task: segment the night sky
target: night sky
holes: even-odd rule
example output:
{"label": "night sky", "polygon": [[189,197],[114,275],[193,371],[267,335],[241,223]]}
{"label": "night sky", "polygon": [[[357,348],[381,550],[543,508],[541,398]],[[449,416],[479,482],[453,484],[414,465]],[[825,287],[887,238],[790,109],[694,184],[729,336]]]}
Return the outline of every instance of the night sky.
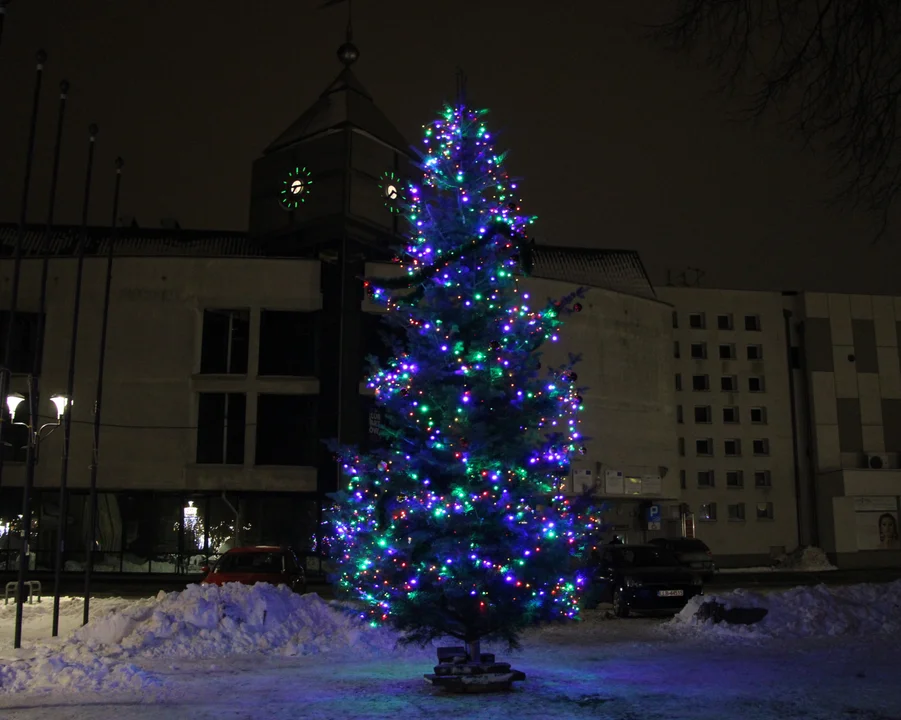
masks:
{"label": "night sky", "polygon": [[[662,284],[667,269],[704,268],[703,286],[901,293],[901,248],[897,225],[874,247],[875,224],[862,215],[825,206],[832,189],[825,158],[801,149],[774,120],[756,126],[733,119],[740,105],[718,93],[715,73],[656,47],[639,24],[655,22],[669,1],[540,2],[536,0],[459,0],[455,3],[355,0],[353,25],[362,57],[353,69],[381,108],[413,144],[419,141],[420,129],[453,94],[455,67],[466,69],[471,101],[491,109],[490,124],[510,151],[508,168],[522,179],[524,208],[540,216],[535,233],[540,242],[577,246],[638,249],[655,282]],[[36,49],[48,51],[29,221],[44,221],[59,79],[72,82],[57,217],[62,224],[79,222],[88,123],[98,122],[97,173],[89,222],[109,222],[114,156],[126,158],[122,214],[134,214],[142,227],[158,226],[162,218],[175,218],[186,228],[246,230],[251,163],[264,147],[308,107],[341,69],[334,54],[344,35],[346,6],[318,10],[318,0],[14,0],[9,7],[0,55],[0,220],[17,221]]]}

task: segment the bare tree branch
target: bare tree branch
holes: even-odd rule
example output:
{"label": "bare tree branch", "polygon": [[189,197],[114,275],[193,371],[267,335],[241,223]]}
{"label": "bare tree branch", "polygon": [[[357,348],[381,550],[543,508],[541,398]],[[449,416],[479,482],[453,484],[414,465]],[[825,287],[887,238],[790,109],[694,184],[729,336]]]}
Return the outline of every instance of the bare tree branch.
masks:
{"label": "bare tree branch", "polygon": [[897,0],[672,0],[675,6],[670,21],[656,29],[656,36],[671,48],[681,52],[705,52],[705,59],[723,75],[723,89],[749,94],[749,114],[755,118],[778,106],[805,144],[829,148],[839,189],[831,199],[876,214],[880,222],[879,236],[885,232],[891,210],[901,195],[901,145],[898,141],[898,114],[901,97],[901,3]]}

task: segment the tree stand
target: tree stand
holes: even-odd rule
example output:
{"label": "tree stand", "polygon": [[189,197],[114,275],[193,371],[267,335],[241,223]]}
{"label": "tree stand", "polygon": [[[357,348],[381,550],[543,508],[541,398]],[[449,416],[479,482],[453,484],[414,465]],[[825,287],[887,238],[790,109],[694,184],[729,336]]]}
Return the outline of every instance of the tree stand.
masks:
{"label": "tree stand", "polygon": [[513,682],[524,681],[526,676],[523,672],[512,669],[509,663],[495,662],[495,655],[491,653],[481,653],[479,641],[468,642],[466,647],[460,646],[442,647],[437,649],[438,664],[434,668],[434,674],[424,674],[425,681],[450,692],[471,693],[496,692],[510,690]]}

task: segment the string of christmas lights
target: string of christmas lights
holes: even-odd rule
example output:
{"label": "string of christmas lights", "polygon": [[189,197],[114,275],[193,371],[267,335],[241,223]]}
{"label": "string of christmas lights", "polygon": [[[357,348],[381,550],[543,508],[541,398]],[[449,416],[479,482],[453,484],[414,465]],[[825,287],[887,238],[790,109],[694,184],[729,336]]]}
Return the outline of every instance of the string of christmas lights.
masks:
{"label": "string of christmas lights", "polygon": [[458,105],[448,109],[425,130],[420,183],[408,185],[398,200],[410,225],[409,239],[395,260],[405,271],[400,280],[372,279],[365,284],[370,297],[387,308],[386,321],[403,333],[405,350],[373,372],[368,382],[383,413],[386,447],[364,454],[347,447],[338,450],[348,481],[329,516],[339,588],[362,601],[372,623],[390,622],[419,641],[447,635],[465,640],[501,638],[515,645],[519,630],[536,622],[576,618],[582,582],[574,568],[595,522],[559,490],[573,453],[585,451],[577,420],[583,403],[573,356],[561,367],[542,369],[540,346],[558,341],[564,316],[581,310],[581,290],[555,302],[539,303],[519,287],[528,230],[535,218],[522,214],[516,186],[504,170],[504,155],[495,151],[481,111]]}

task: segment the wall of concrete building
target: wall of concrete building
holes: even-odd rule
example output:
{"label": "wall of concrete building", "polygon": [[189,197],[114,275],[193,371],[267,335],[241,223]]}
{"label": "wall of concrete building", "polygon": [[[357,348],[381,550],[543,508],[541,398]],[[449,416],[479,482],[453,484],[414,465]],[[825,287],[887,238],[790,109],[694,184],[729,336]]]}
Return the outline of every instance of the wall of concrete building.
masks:
{"label": "wall of concrete building", "polygon": [[[259,392],[294,394],[317,393],[318,385],[314,378],[257,378],[256,368],[260,309],[316,310],[320,305],[318,262],[257,259],[150,258],[116,258],[112,288],[105,377],[99,487],[113,489],[196,490],[206,489],[315,491],[315,469],[306,467],[254,467],[256,399]],[[88,485],[105,271],[105,259],[86,259],[78,340],[69,473],[69,484],[76,488]],[[196,465],[197,392],[239,392],[247,394],[244,464],[240,466]],[[41,407],[44,422],[51,420],[50,394],[65,391],[72,326],[72,303],[76,263],[75,259],[55,259],[50,262]],[[247,308],[251,311],[249,365],[247,375],[199,375],[199,365],[204,308]],[[58,486],[62,432],[58,428],[43,441],[35,479],[38,487]],[[38,311],[39,261],[24,261],[19,306],[20,311]],[[21,484],[24,470],[18,463],[8,463],[4,471],[4,486]],[[13,378],[12,389],[25,393],[25,376]],[[8,287],[12,261],[2,262],[2,275]]]}
{"label": "wall of concrete building", "polygon": [[[722,566],[764,564],[783,551],[792,551],[799,544],[788,358],[782,296],[778,293],[666,287],[657,290],[661,299],[673,305],[671,355],[679,355],[674,360],[676,394],[681,420],[678,425],[679,473],[683,482],[682,497],[696,520],[696,535],[708,544]],[[762,408],[764,422],[752,422],[751,408]],[[762,379],[762,391],[752,392],[750,383],[755,378]],[[735,454],[727,454],[727,441],[739,441]],[[733,378],[734,390],[723,390],[723,378]],[[760,359],[748,359],[749,346],[761,352]],[[720,357],[720,346],[734,350],[733,357]],[[765,441],[765,453],[755,452],[754,441]],[[706,378],[706,387],[694,387],[694,377]],[[734,408],[734,421],[727,422],[723,411]],[[753,318],[757,329],[746,330],[745,318]],[[693,344],[705,357],[692,358]]]}
{"label": "wall of concrete building", "polygon": [[[813,440],[820,526],[824,547],[841,567],[894,566],[901,563],[901,542],[898,538],[901,496],[901,354],[899,350],[899,328],[901,324],[901,297],[814,293],[803,294],[803,326],[805,368],[809,377],[811,416],[810,430]],[[870,467],[870,460],[877,457],[882,467]],[[890,527],[880,528],[880,521]]]}

